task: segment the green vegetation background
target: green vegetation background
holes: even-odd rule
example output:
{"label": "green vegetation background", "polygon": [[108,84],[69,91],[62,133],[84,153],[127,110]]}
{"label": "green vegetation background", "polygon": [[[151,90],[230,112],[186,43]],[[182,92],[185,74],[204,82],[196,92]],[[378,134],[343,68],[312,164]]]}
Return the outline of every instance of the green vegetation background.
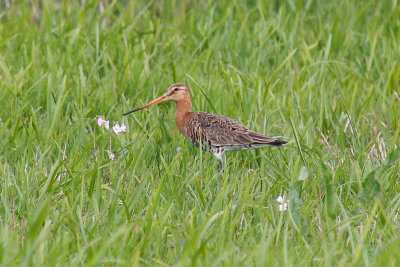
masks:
{"label": "green vegetation background", "polygon": [[[0,193],[0,261],[3,266],[79,265],[83,266],[138,265],[184,266],[355,265],[400,265],[400,191],[399,174],[400,88],[400,3],[396,1],[213,1],[21,1],[5,0],[0,5]],[[179,80],[191,87],[194,109],[227,115],[264,134],[286,137],[291,142],[287,147],[227,153],[225,174],[216,173],[217,162],[212,156],[193,148],[177,130],[174,120],[174,103],[165,103],[123,118],[122,113],[162,94],[169,85]],[[128,133],[117,135],[98,126],[94,119],[96,115],[128,125]],[[290,202],[288,210],[280,213],[276,199],[280,195]],[[116,154],[115,160],[110,161],[107,149]]]}

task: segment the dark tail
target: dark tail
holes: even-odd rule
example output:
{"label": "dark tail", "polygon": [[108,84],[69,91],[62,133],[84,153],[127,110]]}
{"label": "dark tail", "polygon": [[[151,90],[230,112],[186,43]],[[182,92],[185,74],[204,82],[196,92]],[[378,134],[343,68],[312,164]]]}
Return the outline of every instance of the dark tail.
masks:
{"label": "dark tail", "polygon": [[248,134],[249,136],[255,144],[262,144],[274,146],[281,146],[286,144],[288,142],[270,137],[267,137],[258,133],[252,131]]}
{"label": "dark tail", "polygon": [[287,142],[282,140],[276,139],[268,144],[271,144],[269,145],[277,146],[281,146],[287,144]]}

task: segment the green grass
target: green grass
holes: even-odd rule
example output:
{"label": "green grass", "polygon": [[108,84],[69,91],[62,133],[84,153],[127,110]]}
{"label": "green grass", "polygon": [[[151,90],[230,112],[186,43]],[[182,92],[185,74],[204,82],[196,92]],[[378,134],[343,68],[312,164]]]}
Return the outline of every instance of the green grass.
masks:
{"label": "green grass", "polygon": [[[0,4],[0,196],[0,263],[4,266],[74,265],[79,266],[145,265],[180,266],[261,266],[316,265],[395,266],[400,264],[400,139],[400,3],[396,1],[157,1],[130,2],[126,1],[48,1],[6,1]],[[123,113],[162,94],[171,83],[182,81],[191,87],[194,109],[226,115],[265,135],[285,136],[290,142],[286,147],[226,153],[226,170],[222,175],[216,172],[217,162],[212,155],[196,150],[177,130],[174,119],[174,103],[165,103],[122,118]],[[128,125],[128,133],[117,135],[96,125],[96,115]],[[288,210],[280,213],[276,199],[281,194],[289,200]],[[117,154],[114,162],[109,159],[106,149]],[[305,180],[298,180],[300,174],[309,174]]]}

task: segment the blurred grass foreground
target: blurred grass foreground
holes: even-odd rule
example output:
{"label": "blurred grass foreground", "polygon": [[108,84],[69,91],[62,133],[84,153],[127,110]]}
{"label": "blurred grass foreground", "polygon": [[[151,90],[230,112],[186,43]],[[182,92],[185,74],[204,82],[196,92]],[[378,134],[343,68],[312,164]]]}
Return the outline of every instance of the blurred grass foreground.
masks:
{"label": "blurred grass foreground", "polygon": [[[280,265],[400,266],[400,184],[399,180],[400,134],[400,5],[398,1],[230,1],[50,1],[27,1],[5,0],[0,3],[0,238],[0,262],[2,266],[112,266],[116,265],[195,266],[276,266]],[[125,117],[123,113],[160,95],[174,82],[183,82],[191,88],[194,109],[226,115],[263,134],[284,137],[291,142],[286,147],[227,153],[225,173],[215,172],[217,163],[212,155],[197,150],[180,134],[175,125],[173,103],[165,103]]]}

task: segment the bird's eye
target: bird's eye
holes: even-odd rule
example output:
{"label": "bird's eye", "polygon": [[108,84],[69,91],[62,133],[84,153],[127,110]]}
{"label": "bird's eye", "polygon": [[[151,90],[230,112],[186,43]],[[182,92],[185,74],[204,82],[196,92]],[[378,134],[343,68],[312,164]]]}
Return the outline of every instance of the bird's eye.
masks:
{"label": "bird's eye", "polygon": [[173,90],[176,92],[180,89],[177,87]]}

